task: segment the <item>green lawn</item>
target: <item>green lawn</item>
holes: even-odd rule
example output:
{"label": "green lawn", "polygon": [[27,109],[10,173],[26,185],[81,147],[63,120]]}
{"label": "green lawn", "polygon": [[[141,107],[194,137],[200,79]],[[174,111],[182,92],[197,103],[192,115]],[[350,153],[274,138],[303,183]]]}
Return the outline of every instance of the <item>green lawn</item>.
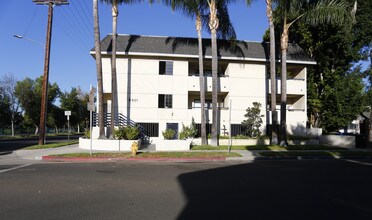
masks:
{"label": "green lawn", "polygon": [[3,139],[17,139],[21,138],[32,137],[32,135],[17,135],[13,136],[9,135],[2,135],[0,136],[0,140]]}
{"label": "green lawn", "polygon": [[[139,152],[135,157],[136,158],[214,158],[237,157],[241,157],[241,155],[232,151],[229,155],[225,152]],[[52,156],[64,157],[68,158],[75,157],[86,158],[90,157],[101,158],[133,158],[132,154],[130,153],[93,153],[95,154],[91,155],[88,153],[75,153],[71,154],[67,154],[55,155]]]}
{"label": "green lawn", "polygon": [[[248,146],[232,146],[231,149],[234,150],[258,150],[279,151],[288,151],[309,150],[345,150],[347,151],[349,149],[339,147],[321,146],[306,146],[302,145],[294,146],[283,147],[275,145],[252,145]],[[221,146],[215,147],[207,145],[197,146],[196,145],[191,147],[191,150],[227,150],[229,146]]]}
{"label": "green lawn", "polygon": [[62,142],[50,144],[40,145],[33,145],[22,149],[26,150],[43,149],[52,148],[56,148],[69,145],[76,144],[80,142],[76,140],[74,141]]}

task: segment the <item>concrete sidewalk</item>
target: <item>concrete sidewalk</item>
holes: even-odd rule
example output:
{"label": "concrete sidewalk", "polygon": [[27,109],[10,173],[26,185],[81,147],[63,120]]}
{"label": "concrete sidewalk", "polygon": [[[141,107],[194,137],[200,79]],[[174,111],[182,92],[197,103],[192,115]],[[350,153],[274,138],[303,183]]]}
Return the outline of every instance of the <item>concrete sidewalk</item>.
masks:
{"label": "concrete sidewalk", "polygon": [[45,156],[61,154],[76,153],[89,153],[89,150],[79,148],[79,144],[74,144],[76,145],[72,145],[55,148],[42,149],[28,150],[18,150],[13,152],[13,156],[14,155],[19,158],[29,160],[42,160],[42,157]]}
{"label": "concrete sidewalk", "polygon": [[[90,151],[86,149],[81,149],[78,144],[74,144],[76,145],[71,145],[62,147],[54,148],[31,150],[20,150],[14,151],[12,155],[7,157],[6,159],[21,160],[28,160],[32,163],[36,161],[42,162],[43,161],[76,161],[74,162],[83,161],[81,162],[88,161],[121,161],[125,160],[136,161],[199,161],[248,161],[260,160],[285,159],[341,159],[344,157],[335,158],[324,156],[302,156],[280,157],[271,157],[259,156],[258,153],[264,150],[256,150],[252,151],[246,150],[233,150],[232,152],[240,153],[243,157],[219,158],[160,158],[156,159],[152,158],[68,158],[70,159],[48,157],[51,155],[65,154],[72,153],[89,153]],[[200,151],[190,151],[193,152],[226,152],[226,150],[202,150]],[[115,151],[100,151],[94,150],[93,153],[120,153]],[[372,149],[355,149],[358,151],[371,151]],[[1,160],[2,163],[6,162],[5,160]]]}
{"label": "concrete sidewalk", "polygon": [[[13,157],[20,159],[27,160],[49,160],[51,159],[47,156],[53,155],[73,153],[89,153],[90,151],[86,149],[79,148],[79,144],[74,144],[76,145],[71,145],[62,147],[54,148],[43,149],[29,150],[18,150],[13,152]],[[227,158],[226,160],[235,161],[250,161],[255,159],[254,153],[250,151],[247,151],[241,150],[239,151],[232,151],[238,153],[242,155],[242,157]],[[93,153],[111,152],[116,153],[115,151],[100,151],[94,150]],[[203,160],[205,161],[212,160],[215,160],[211,158],[207,158]],[[81,161],[86,161],[86,159],[82,158],[81,157]],[[203,161],[202,157],[197,159],[198,160]],[[206,151],[209,152],[218,152],[214,150],[212,151]],[[147,159],[145,158],[141,160],[150,160],[152,159]],[[196,160],[195,158],[191,158],[190,160]],[[78,159],[73,160],[78,162]],[[160,160],[166,160],[166,158],[162,159]],[[222,152],[227,152],[225,151],[219,151]]]}

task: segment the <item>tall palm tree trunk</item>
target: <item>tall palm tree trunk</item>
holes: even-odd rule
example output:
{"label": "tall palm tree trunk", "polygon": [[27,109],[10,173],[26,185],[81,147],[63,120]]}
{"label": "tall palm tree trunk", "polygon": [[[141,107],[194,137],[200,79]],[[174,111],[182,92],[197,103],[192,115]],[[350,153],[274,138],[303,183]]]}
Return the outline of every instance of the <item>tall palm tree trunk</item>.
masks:
{"label": "tall palm tree trunk", "polygon": [[100,37],[99,19],[98,8],[98,0],[93,0],[93,6],[94,28],[94,38],[95,44],[96,66],[97,75],[98,91],[98,100],[99,104],[98,108],[99,114],[98,120],[99,130],[99,139],[104,139],[106,138],[104,132],[104,122],[103,95],[103,91],[102,70],[101,50]]}
{"label": "tall palm tree trunk", "polygon": [[206,129],[205,110],[205,91],[204,74],[203,63],[202,36],[201,32],[202,26],[202,22],[200,14],[197,14],[196,21],[196,27],[198,38],[199,59],[199,73],[200,91],[201,111],[201,144],[203,145],[207,145]]}
{"label": "tall palm tree trunk", "polygon": [[110,135],[110,139],[114,139],[115,120],[117,115],[116,112],[117,89],[116,66],[116,52],[117,32],[117,28],[118,8],[118,4],[117,0],[113,0],[112,7],[112,19],[113,17],[112,24],[113,31],[112,36],[112,47],[111,68],[111,114]]}
{"label": "tall palm tree trunk", "polygon": [[216,33],[219,25],[219,21],[217,17],[217,11],[216,4],[215,0],[210,0],[212,1],[208,1],[210,9],[210,18],[209,25],[211,32],[211,37],[212,59],[212,134],[211,145],[214,146],[218,146],[218,139],[217,135],[218,131],[218,109],[217,105],[218,93],[217,88],[218,79],[217,72],[218,68],[217,45],[217,38]]}
{"label": "tall palm tree trunk", "polygon": [[275,45],[275,37],[274,24],[273,17],[272,4],[272,0],[266,0],[267,7],[266,10],[267,15],[269,23],[270,37],[270,67],[271,89],[271,114],[272,112],[271,119],[272,123],[271,124],[271,145],[278,145],[277,124],[276,99],[276,66]]}
{"label": "tall palm tree trunk", "polygon": [[288,146],[287,139],[287,134],[286,117],[287,95],[287,67],[286,63],[288,44],[288,34],[289,26],[287,23],[287,18],[284,14],[283,32],[281,36],[281,119],[280,117],[281,140],[280,145],[283,146]]}

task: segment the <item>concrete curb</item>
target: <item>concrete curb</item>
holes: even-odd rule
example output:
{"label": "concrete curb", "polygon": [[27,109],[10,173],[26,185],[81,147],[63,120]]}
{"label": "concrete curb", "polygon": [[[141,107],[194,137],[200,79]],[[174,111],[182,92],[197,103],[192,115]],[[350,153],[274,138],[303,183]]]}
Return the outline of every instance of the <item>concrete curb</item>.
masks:
{"label": "concrete curb", "polygon": [[291,156],[287,157],[283,156],[277,157],[267,156],[253,156],[248,158],[238,157],[214,157],[198,158],[194,157],[186,158],[174,158],[170,157],[166,158],[126,158],[104,157],[89,157],[85,158],[79,157],[71,157],[49,156],[44,156],[36,158],[39,160],[54,162],[110,162],[131,161],[136,162],[134,161],[143,162],[206,162],[229,161],[256,161],[263,160],[261,161],[270,160],[328,160],[351,159],[368,159],[368,160],[372,159],[372,156],[344,157],[342,156],[338,157],[326,156]]}
{"label": "concrete curb", "polygon": [[226,161],[226,157],[215,157],[197,158],[193,157],[189,158],[140,158],[121,158],[99,157],[89,157],[85,158],[77,157],[71,157],[49,156],[44,156],[41,159],[44,161],[59,162],[105,162],[126,161],[139,161],[160,162],[205,162],[222,161]]}
{"label": "concrete curb", "polygon": [[372,159],[372,157],[370,156],[334,156],[336,157],[328,156],[287,156],[289,157],[281,156],[276,157],[274,156],[257,156],[253,159],[256,160],[327,160],[352,159],[368,159],[368,160]]}

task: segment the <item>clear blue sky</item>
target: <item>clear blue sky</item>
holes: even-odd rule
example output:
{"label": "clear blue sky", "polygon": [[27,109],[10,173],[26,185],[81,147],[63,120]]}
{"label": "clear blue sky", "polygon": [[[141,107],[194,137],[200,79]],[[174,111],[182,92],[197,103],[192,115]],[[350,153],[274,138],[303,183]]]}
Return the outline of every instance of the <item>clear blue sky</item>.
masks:
{"label": "clear blue sky", "polygon": [[[70,91],[71,87],[80,86],[84,91],[88,91],[90,84],[96,85],[96,77],[95,62],[89,53],[93,45],[92,0],[69,0],[70,4],[66,6],[59,6],[54,8],[54,15],[50,71],[49,80],[58,84],[62,91]],[[27,77],[34,79],[43,74],[44,58],[44,46],[22,39],[13,38],[13,34],[19,34],[45,45],[48,7],[43,5],[36,5],[30,0],[0,0],[0,77],[6,74],[13,74],[19,81]],[[172,12],[171,9],[158,4],[151,5],[143,3],[132,5],[121,5],[119,9],[118,34],[131,34],[165,36],[171,36],[196,37],[194,21],[178,12]],[[238,36],[239,40],[261,41],[264,32],[268,26],[265,11],[265,1],[259,0],[254,2],[252,6],[248,8],[245,4],[245,0],[230,6],[230,15]],[[111,8],[101,3],[99,7],[101,32],[101,39],[112,31],[111,18]],[[208,33],[204,32],[203,37],[209,37]]]}

